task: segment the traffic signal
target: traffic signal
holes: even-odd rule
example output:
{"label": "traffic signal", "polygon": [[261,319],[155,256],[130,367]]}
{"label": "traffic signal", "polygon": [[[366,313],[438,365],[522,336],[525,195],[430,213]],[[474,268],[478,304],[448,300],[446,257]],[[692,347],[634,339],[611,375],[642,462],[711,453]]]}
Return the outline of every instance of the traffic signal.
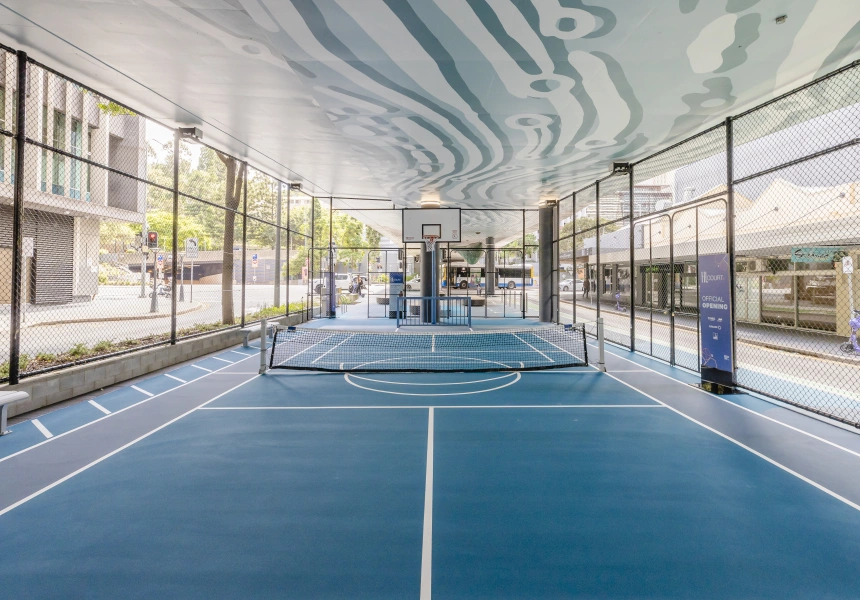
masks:
{"label": "traffic signal", "polygon": [[158,233],[154,231],[149,231],[147,235],[147,246],[150,248],[158,248]]}

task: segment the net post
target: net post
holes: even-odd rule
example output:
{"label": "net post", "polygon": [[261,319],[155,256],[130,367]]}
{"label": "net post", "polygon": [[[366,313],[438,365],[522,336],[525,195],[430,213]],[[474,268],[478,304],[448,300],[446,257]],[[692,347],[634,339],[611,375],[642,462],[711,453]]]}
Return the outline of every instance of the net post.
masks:
{"label": "net post", "polygon": [[267,319],[262,317],[260,328],[260,360],[259,373],[264,374],[267,369]]}
{"label": "net post", "polygon": [[598,370],[602,372],[606,372],[604,346],[604,322],[602,317],[597,319],[597,330],[598,352]]}

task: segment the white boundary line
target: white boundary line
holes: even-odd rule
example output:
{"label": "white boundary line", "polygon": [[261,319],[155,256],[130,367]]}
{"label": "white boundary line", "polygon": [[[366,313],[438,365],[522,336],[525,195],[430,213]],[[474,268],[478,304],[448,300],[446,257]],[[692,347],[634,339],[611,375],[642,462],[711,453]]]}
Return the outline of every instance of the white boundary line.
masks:
{"label": "white boundary line", "polygon": [[[208,375],[204,375],[188,382],[164,391],[151,397],[140,401],[100,418],[53,437],[49,440],[44,441],[4,457],[0,457],[0,463],[38,447],[51,441],[65,436],[118,414],[158,397],[176,390],[186,385],[189,385],[206,377]],[[226,366],[218,370],[210,372],[216,374],[223,369],[230,368]],[[238,363],[253,357],[252,355],[236,362]],[[258,373],[251,373],[255,375]]]}
{"label": "white boundary line", "polygon": [[540,354],[550,362],[553,363],[555,362],[548,356],[542,352],[538,350],[533,346],[521,338],[516,334],[511,334],[515,337],[520,341],[525,344],[531,348],[536,352]]}
{"label": "white boundary line", "polygon": [[[190,365],[190,366],[207,372],[210,373],[214,372],[214,371],[204,367],[194,364]],[[242,361],[237,361],[240,362]]]}
{"label": "white boundary line", "polygon": [[0,516],[5,514],[34,498],[68,480],[140,441],[201,408],[213,401],[256,379],[260,375],[256,375],[197,406],[120,447],[65,476],[1,510],[0,511]]}
{"label": "white boundary line", "polygon": [[354,333],[334,346],[324,353],[313,360],[311,364],[315,363],[334,350],[338,347],[346,342],[353,337],[355,337]]}
{"label": "white boundary line", "polygon": [[235,362],[236,361],[232,361],[215,356],[211,356],[207,358],[209,358],[220,361],[225,362],[230,364],[234,364]]}
{"label": "white boundary line", "polygon": [[[855,456],[860,457],[860,452],[849,449],[826,439],[768,416],[746,407],[740,405],[701,389],[675,378],[650,368],[613,352],[609,352],[611,355],[641,367],[647,372],[653,373],[686,386],[693,390],[752,414],[814,439]],[[612,372],[629,372],[627,371],[617,371],[613,370]],[[829,422],[824,424],[832,426]],[[631,372],[640,372],[638,371],[628,371]]]}
{"label": "white boundary line", "polygon": [[165,373],[164,376],[177,381],[181,383],[187,383],[187,381],[172,375]]}
{"label": "white boundary line", "polygon": [[621,408],[625,409],[642,408],[666,408],[661,404],[640,404],[606,405],[590,404],[586,405],[390,405],[370,405],[364,406],[358,405],[336,406],[272,406],[224,407],[220,406],[199,408],[199,410],[215,411],[274,410],[360,410],[409,409],[528,409],[616,409]]}
{"label": "white boundary line", "polygon": [[143,389],[135,385],[130,385],[128,387],[146,395],[149,397],[153,397],[155,395],[154,394]]}
{"label": "white boundary line", "polygon": [[350,377],[363,380],[393,385],[429,386],[441,386],[474,384],[492,381],[514,376],[516,372],[510,372],[503,375],[491,378],[471,381],[440,383],[425,383],[403,382],[397,382],[363,377],[350,373]]}
{"label": "white boundary line", "polygon": [[46,438],[50,439],[54,437],[52,433],[36,418],[31,420],[31,422]]}
{"label": "white boundary line", "polygon": [[433,508],[434,442],[434,407],[429,407],[428,412],[428,434],[426,464],[424,509],[420,593],[420,600],[431,600],[432,568],[432,530]]}
{"label": "white boundary line", "polygon": [[344,378],[347,383],[356,387],[373,392],[378,393],[407,396],[451,396],[468,395],[492,392],[507,387],[516,383],[521,379],[521,372],[516,372],[515,377],[512,381],[490,389],[465,392],[437,393],[412,393],[381,390],[363,386],[351,381],[349,373],[344,373]]}
{"label": "white boundary line", "polygon": [[88,403],[103,413],[107,415],[112,414],[110,413],[112,412],[105,408],[94,400],[89,400]]}
{"label": "white boundary line", "polygon": [[725,434],[687,415],[679,410],[667,405],[663,402],[628,383],[623,381],[609,373],[604,373],[609,377],[650,399],[655,401],[672,411],[690,421],[712,432],[744,449],[827,494],[860,512],[860,506],[844,497],[782,464],[760,452]]}

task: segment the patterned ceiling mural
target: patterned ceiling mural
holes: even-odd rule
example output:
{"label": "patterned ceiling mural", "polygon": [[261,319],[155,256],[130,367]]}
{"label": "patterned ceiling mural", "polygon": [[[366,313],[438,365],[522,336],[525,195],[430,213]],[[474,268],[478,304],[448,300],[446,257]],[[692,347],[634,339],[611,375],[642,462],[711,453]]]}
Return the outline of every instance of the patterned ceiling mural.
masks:
{"label": "patterned ceiling mural", "polygon": [[[842,0],[581,0],[127,0],[150,20],[159,15],[218,43],[227,57],[296,77],[348,146],[342,162],[364,174],[346,181],[328,176],[316,182],[328,192],[371,195],[379,189],[399,205],[415,206],[421,198],[437,197],[448,206],[533,207],[541,198],[558,198],[608,172],[611,161],[635,159],[691,134],[708,125],[857,58],[860,39],[860,2]],[[315,143],[314,126],[299,133],[309,149]],[[283,163],[302,175],[301,156]],[[782,13],[788,16],[782,25],[774,21]]]}

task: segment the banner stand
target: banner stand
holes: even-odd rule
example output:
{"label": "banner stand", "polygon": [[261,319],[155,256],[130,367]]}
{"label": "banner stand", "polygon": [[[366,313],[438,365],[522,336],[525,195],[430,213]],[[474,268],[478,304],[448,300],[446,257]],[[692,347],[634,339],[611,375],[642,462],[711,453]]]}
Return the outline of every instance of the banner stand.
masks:
{"label": "banner stand", "polygon": [[701,389],[718,394],[735,394],[735,379],[732,341],[734,333],[732,329],[731,280],[728,253],[700,255],[698,263],[701,357]]}

